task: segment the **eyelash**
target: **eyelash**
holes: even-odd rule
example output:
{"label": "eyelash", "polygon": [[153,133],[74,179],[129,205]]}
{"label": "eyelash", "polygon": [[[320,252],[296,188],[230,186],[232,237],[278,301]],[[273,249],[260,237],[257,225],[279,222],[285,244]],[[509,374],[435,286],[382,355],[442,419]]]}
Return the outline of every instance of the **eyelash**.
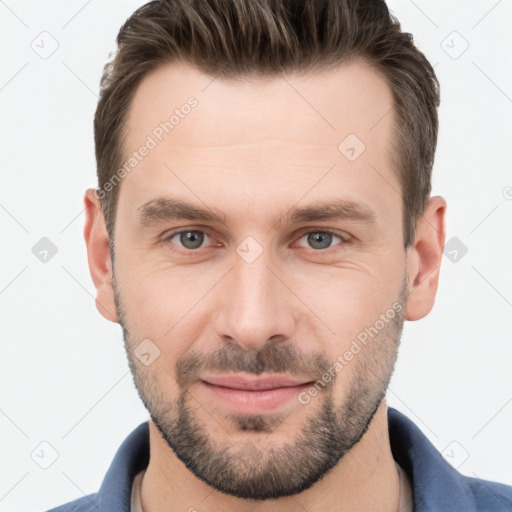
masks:
{"label": "eyelash", "polygon": [[[302,239],[306,235],[313,233],[323,233],[332,235],[340,238],[341,242],[336,245],[344,245],[350,243],[354,237],[348,234],[343,235],[335,231],[327,229],[313,229],[315,230],[301,231],[300,236],[296,239],[298,240]],[[182,233],[191,232],[197,232],[205,234],[209,237],[214,238],[208,230],[190,228],[188,229],[175,231],[164,236],[163,241],[164,243],[171,242],[171,239]],[[191,254],[197,253],[205,247],[202,247],[195,249],[189,249],[178,246],[179,249]],[[324,253],[332,249],[336,246],[332,246],[325,249],[317,249],[309,248],[317,254]]]}

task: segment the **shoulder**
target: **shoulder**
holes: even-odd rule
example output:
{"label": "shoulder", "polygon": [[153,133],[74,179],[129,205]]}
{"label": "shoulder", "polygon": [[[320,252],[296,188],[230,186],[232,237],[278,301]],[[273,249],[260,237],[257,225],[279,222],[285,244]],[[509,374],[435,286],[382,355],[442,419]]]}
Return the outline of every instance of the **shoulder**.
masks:
{"label": "shoulder", "polygon": [[61,505],[57,507],[47,511],[48,512],[96,512],[99,510],[97,498],[97,493],[94,493],[75,500]]}
{"label": "shoulder", "polygon": [[512,511],[512,486],[497,482],[470,477],[461,475],[472,495],[477,510],[487,511],[491,512],[498,511]]}
{"label": "shoulder", "polygon": [[442,512],[446,511],[483,512],[512,512],[512,486],[496,482],[468,476],[461,473],[450,464],[412,421],[403,414],[392,408],[388,408],[389,431],[391,448],[393,456],[406,472],[413,486],[413,493],[415,512]]}

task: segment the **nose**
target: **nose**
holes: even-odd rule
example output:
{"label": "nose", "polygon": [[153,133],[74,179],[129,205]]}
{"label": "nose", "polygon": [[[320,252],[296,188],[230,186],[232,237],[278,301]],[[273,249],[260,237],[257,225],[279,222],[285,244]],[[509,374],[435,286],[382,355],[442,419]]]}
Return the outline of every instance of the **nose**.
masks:
{"label": "nose", "polygon": [[250,264],[236,254],[233,269],[229,272],[224,281],[224,285],[219,291],[221,297],[214,324],[216,334],[223,339],[229,339],[237,343],[246,350],[259,350],[271,338],[288,339],[292,338],[298,312],[294,310],[294,297],[289,288],[293,288],[279,272],[275,270],[271,258],[267,258],[265,252]]}

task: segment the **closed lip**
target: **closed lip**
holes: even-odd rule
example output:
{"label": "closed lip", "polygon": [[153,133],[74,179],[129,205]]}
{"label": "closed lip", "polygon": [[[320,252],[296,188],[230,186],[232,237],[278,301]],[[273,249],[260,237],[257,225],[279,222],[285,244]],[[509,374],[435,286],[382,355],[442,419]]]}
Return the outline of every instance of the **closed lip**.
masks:
{"label": "closed lip", "polygon": [[201,379],[202,381],[212,385],[235,389],[243,390],[260,391],[286,387],[295,387],[311,383],[312,381],[308,379],[295,379],[287,376],[273,375],[262,377],[249,377],[237,375],[225,375],[223,376],[209,376]]}

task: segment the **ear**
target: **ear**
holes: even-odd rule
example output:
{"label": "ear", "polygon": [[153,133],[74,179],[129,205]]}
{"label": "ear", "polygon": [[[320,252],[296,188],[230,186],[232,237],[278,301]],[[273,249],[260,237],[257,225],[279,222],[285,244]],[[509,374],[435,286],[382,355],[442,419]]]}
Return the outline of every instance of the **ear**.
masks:
{"label": "ear", "polygon": [[438,282],[445,241],[445,216],[447,204],[443,197],[431,197],[426,207],[424,214],[418,221],[414,243],[407,251],[407,263],[408,267],[409,291],[405,312],[405,320],[418,320],[426,316],[433,307],[438,287]]}
{"label": "ear", "polygon": [[96,306],[99,312],[108,320],[114,322],[118,322],[117,312],[115,304],[112,282],[113,275],[108,236],[99,198],[98,198],[94,189],[87,189],[84,198],[86,217],[86,221],[84,231],[84,236],[87,248],[88,262],[91,276],[97,291],[96,300]]}

